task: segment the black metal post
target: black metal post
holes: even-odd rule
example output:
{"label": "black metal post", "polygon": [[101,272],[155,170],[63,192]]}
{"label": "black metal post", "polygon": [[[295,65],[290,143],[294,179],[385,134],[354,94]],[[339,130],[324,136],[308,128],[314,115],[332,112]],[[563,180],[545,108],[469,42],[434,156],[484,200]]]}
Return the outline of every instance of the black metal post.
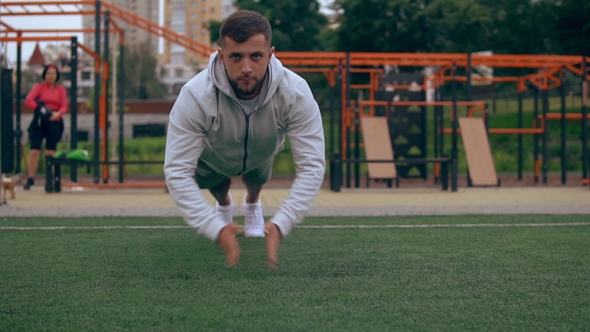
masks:
{"label": "black metal post", "polygon": [[[349,52],[347,52],[346,55],[346,111],[347,113],[350,106],[350,90],[351,68],[350,61],[351,57]],[[347,154],[346,152],[347,159],[350,159],[350,128],[351,127],[347,126]],[[351,174],[351,163],[347,161],[347,188],[350,188]]]}
{"label": "black metal post", "polygon": [[[438,158],[439,156],[439,149],[438,145],[439,137],[439,123],[438,116],[439,118],[438,106],[434,106],[433,118],[434,120],[433,128],[433,132],[434,158]],[[434,101],[437,101],[438,88],[435,88],[434,93]],[[435,174],[434,179],[434,184],[438,183],[439,178],[440,177]],[[441,165],[439,164],[435,164],[435,166],[437,165]],[[440,173],[440,167],[439,169],[439,175]]]}
{"label": "black metal post", "polygon": [[[444,121],[445,111],[444,106],[439,106],[439,131],[440,129],[439,138],[439,152],[441,157],[445,156],[445,132],[444,134],[445,125]],[[437,99],[441,101],[444,101],[444,95],[443,86],[441,86],[438,90],[439,94]]]}
{"label": "black metal post", "polygon": [[566,80],[565,75],[565,68],[566,67],[562,66],[561,73],[561,85],[560,89],[561,95],[561,181],[564,185],[567,181],[567,153],[566,130],[567,126],[566,115],[566,97],[565,84]]}
{"label": "black metal post", "polygon": [[[71,76],[70,99],[70,140],[71,150],[77,149],[78,138],[77,121],[77,71],[78,63],[77,50],[78,46],[77,37],[73,36],[71,39],[71,57],[70,62]],[[73,162],[70,167],[70,180],[73,182],[77,182],[77,165]]]}
{"label": "black metal post", "polygon": [[118,174],[120,183],[124,183],[124,110],[124,85],[125,81],[124,70],[124,45],[121,44],[119,47],[119,66],[118,75],[119,113],[119,159],[119,169]]}
{"label": "black metal post", "polygon": [[489,131],[490,113],[489,104],[487,103],[485,103],[484,115],[485,117],[484,123],[486,131],[486,135],[487,133],[489,137]]}
{"label": "black metal post", "polygon": [[542,90],[543,116],[544,123],[543,140],[543,154],[542,169],[542,173],[543,183],[547,184],[548,178],[548,161],[549,157],[548,150],[548,137],[549,125],[547,121],[547,114],[549,110],[548,90],[546,88]]}
{"label": "black metal post", "polygon": [[[61,164],[59,163],[54,163],[53,168],[54,166],[54,191],[59,193],[60,191],[61,193]],[[75,163],[74,163],[71,165],[75,167]]]}
{"label": "black metal post", "polygon": [[54,181],[53,166],[53,162],[52,164],[53,157],[51,156],[47,156],[46,154],[45,158],[46,172],[46,180],[45,189],[46,193],[52,193],[54,190],[53,179]]}
{"label": "black metal post", "polygon": [[[22,103],[21,105],[22,94],[21,90],[22,86],[22,69],[21,65],[22,61],[22,43],[18,42],[17,46],[16,73],[17,77],[16,88],[16,96],[15,94],[16,102],[16,129],[14,133],[15,137],[15,150],[16,154],[15,173],[18,174],[21,172],[21,161],[22,157],[21,152],[21,146],[23,133],[22,132],[21,125]],[[17,36],[21,37],[22,33],[19,31]]]}
{"label": "black metal post", "polygon": [[340,192],[341,187],[342,183],[342,168],[341,157],[339,153],[333,153],[331,156],[331,190],[336,192]]}
{"label": "black metal post", "polygon": [[349,160],[351,159],[350,156],[351,156],[350,151],[350,126],[346,126],[346,154],[347,158],[346,167],[346,187],[349,188],[351,187],[351,164]]}
{"label": "black metal post", "polygon": [[587,111],[588,103],[588,83],[586,78],[587,70],[587,63],[585,55],[582,62],[582,179],[588,179],[589,163],[588,138],[588,109]]}
{"label": "black metal post", "polygon": [[334,106],[335,108],[334,97],[334,89],[336,88],[336,84],[333,85],[335,86],[330,86],[329,93],[329,112],[330,116],[329,131],[329,155],[331,156],[334,152],[334,141],[335,113]]}
{"label": "black metal post", "polygon": [[[439,118],[439,111],[438,113],[439,106],[435,106],[434,109],[434,127],[433,125],[434,133],[434,156],[435,158],[439,157],[439,148],[438,144],[439,138],[439,121],[438,116]],[[434,100],[436,101],[439,99],[437,98],[438,92],[438,88],[436,88],[434,94]],[[437,180],[437,178],[435,178],[435,183]]]}
{"label": "black metal post", "polygon": [[[428,155],[428,145],[429,147],[428,140],[428,114],[427,107],[422,105],[421,110],[422,116],[421,120],[421,124],[423,129],[421,134],[422,138],[422,140],[424,143],[425,148],[423,152],[422,153],[422,157],[427,159]],[[424,182],[428,180],[428,173],[427,168],[426,166],[423,175]],[[426,90],[422,90],[421,95],[422,100],[426,100]]]}
{"label": "black metal post", "polygon": [[453,70],[452,93],[452,152],[451,180],[451,191],[456,192],[458,189],[458,147],[457,126],[458,128],[457,105],[456,76],[457,76],[456,72],[457,70],[456,63],[453,63]]}
{"label": "black metal post", "polygon": [[[106,157],[104,161],[108,161],[109,151],[109,131],[110,127],[109,122],[109,84],[108,80],[105,80],[104,90],[105,106],[105,129],[103,137],[103,155]],[[104,47],[103,58],[105,64],[109,64],[109,55],[110,51],[109,42],[109,24],[110,12],[107,10],[104,17]],[[109,166],[106,164],[103,166],[106,173],[106,178],[103,178],[103,183],[108,183],[109,179]]]}
{"label": "black metal post", "polygon": [[448,162],[442,162],[441,165],[441,182],[442,190],[448,190]]}
{"label": "black metal post", "polygon": [[[358,103],[355,103],[355,125],[354,123],[355,129],[355,134],[354,138],[355,142],[355,148],[354,152],[356,160],[360,159],[360,112]],[[355,161],[355,188],[360,188],[360,163]]]}
{"label": "black metal post", "polygon": [[[533,137],[534,145],[533,143],[534,171],[534,182],[537,183],[539,179],[536,173],[536,168],[538,160],[539,148],[539,135],[534,133]],[[537,125],[534,127],[539,128],[540,124],[538,118],[539,113],[538,100],[539,94],[539,90],[535,85],[534,90],[534,112],[533,110],[534,123]]]}
{"label": "black metal post", "polygon": [[[338,152],[333,152],[332,156],[334,168],[333,166],[332,170],[334,173],[331,177],[331,185],[333,191],[339,192],[342,185],[343,167],[342,162],[341,162],[344,156],[342,132],[343,132],[343,123],[342,84],[342,72],[343,70],[342,59],[339,59],[338,71],[336,77],[336,82],[335,86],[336,92],[336,103],[339,111],[337,113],[339,117],[338,121],[336,124],[338,129],[337,134],[336,142],[338,143]],[[339,168],[339,175],[335,173],[338,172],[337,167]],[[338,153],[338,158],[334,157]],[[335,177],[340,176],[338,179]]]}
{"label": "black metal post", "polygon": [[350,102],[351,98],[350,93],[351,68],[351,64],[350,63],[351,59],[350,54],[348,51],[346,54],[346,108],[350,107]]}
{"label": "black metal post", "polygon": [[[471,64],[471,53],[467,53],[467,66],[466,70],[467,84],[466,89],[468,90],[466,91],[467,97],[467,101],[471,101],[472,99],[472,95],[471,97],[472,92],[471,79],[471,73],[472,69]],[[467,169],[467,183],[469,187],[472,187],[472,180],[470,176],[470,171],[471,170]]]}
{"label": "black metal post", "polygon": [[342,74],[343,68],[342,59],[339,60],[338,75],[338,84],[337,82],[338,90],[338,107],[339,111],[338,130],[338,150],[342,159],[344,156],[344,150],[342,149],[343,143],[343,139],[342,135],[344,127],[343,119],[342,88],[342,78],[343,80]]}
{"label": "black metal post", "polygon": [[[520,132],[518,135],[518,166],[517,164],[518,170],[518,180],[522,180],[523,166],[523,137]],[[518,128],[522,130],[524,122],[523,117],[523,92],[518,90]]]}
{"label": "black metal post", "polygon": [[467,65],[466,69],[467,85],[466,84],[467,101],[471,101],[472,99],[472,88],[471,79],[472,65],[471,67],[472,59],[472,54],[468,52],[467,57]]}
{"label": "black metal post", "polygon": [[494,92],[493,95],[492,103],[493,113],[496,114],[497,112],[497,107],[496,92]]}
{"label": "black metal post", "polygon": [[[94,183],[99,183],[100,179],[99,159],[100,157],[100,147],[99,110],[101,86],[100,75],[100,70],[95,73],[94,100],[94,144],[93,163]],[[96,54],[100,54],[100,45],[101,33],[100,35],[101,25],[100,15],[101,7],[101,2],[98,0],[95,3],[95,51]],[[100,60],[96,60],[100,62]]]}

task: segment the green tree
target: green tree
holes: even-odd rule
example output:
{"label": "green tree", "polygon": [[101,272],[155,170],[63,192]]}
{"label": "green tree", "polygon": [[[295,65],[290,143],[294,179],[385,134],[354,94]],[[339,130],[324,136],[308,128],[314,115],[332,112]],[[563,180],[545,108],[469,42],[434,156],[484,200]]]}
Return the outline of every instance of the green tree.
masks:
{"label": "green tree", "polygon": [[339,25],[336,34],[338,50],[345,51],[366,52],[469,52],[486,48],[491,21],[484,7],[475,0],[454,1],[450,0],[336,0],[333,6],[335,10],[343,12],[338,19]]}
{"label": "green tree", "polygon": [[219,31],[222,24],[223,23],[215,20],[210,20],[209,23],[210,39],[212,44],[218,42],[219,38]]}
{"label": "green tree", "polygon": [[[590,55],[590,44],[587,39],[590,35],[590,1],[586,0],[554,0],[550,1],[546,0],[541,3],[548,7],[546,12],[551,18],[547,20],[554,25],[547,27],[554,32],[554,43],[557,44],[556,51],[560,54],[583,55]],[[549,1],[549,5],[544,3]]]}
{"label": "green tree", "polygon": [[252,10],[260,13],[268,19],[273,28],[273,45],[279,51],[318,51],[324,49],[323,42],[320,38],[320,33],[327,23],[327,18],[319,11],[320,6],[317,0],[285,0],[281,1],[269,0],[236,0],[235,3],[238,8],[243,9]]}
{"label": "green tree", "polygon": [[339,26],[336,32],[337,41],[336,46],[338,51],[359,52],[412,52],[425,49],[424,38],[419,37],[421,27],[417,26],[414,16],[425,6],[424,1],[402,0],[336,0],[333,5],[334,10],[342,13],[338,19]]}
{"label": "green tree", "polygon": [[166,94],[166,88],[158,79],[156,74],[157,60],[155,56],[151,54],[149,44],[144,44],[135,49],[126,49],[125,52],[124,68],[125,72],[125,98],[130,99],[156,99],[163,98]]}
{"label": "green tree", "polygon": [[475,0],[464,0],[460,1],[448,0],[434,0],[421,10],[417,11],[414,19],[416,27],[422,27],[421,31],[414,36],[420,40],[420,48],[415,51],[449,53],[468,53],[488,49],[488,37],[490,33],[492,20],[489,16],[487,9]]}
{"label": "green tree", "polygon": [[551,29],[547,28],[552,25],[547,20],[549,18],[545,13],[548,9],[547,4],[538,1],[522,0],[477,0],[485,8],[491,21],[491,27],[488,40],[488,48],[498,54],[535,54],[550,53],[555,51],[555,46],[552,41],[554,39]]}

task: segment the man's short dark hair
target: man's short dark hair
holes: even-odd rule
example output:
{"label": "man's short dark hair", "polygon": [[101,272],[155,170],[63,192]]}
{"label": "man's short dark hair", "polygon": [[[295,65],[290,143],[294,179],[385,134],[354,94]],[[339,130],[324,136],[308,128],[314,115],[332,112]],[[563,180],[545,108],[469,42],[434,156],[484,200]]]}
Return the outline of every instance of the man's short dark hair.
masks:
{"label": "man's short dark hair", "polygon": [[56,82],[58,81],[60,77],[60,73],[56,65],[50,64],[48,65],[46,65],[42,73],[42,79],[45,80],[45,77],[47,72],[49,68],[54,68],[56,72]]}
{"label": "man's short dark hair", "polygon": [[237,42],[238,43],[244,43],[253,36],[260,34],[263,34],[269,46],[271,43],[272,28],[268,20],[263,16],[257,12],[246,10],[238,10],[230,15],[223,23],[220,29],[220,43],[223,48],[225,42],[224,37],[228,37]]}

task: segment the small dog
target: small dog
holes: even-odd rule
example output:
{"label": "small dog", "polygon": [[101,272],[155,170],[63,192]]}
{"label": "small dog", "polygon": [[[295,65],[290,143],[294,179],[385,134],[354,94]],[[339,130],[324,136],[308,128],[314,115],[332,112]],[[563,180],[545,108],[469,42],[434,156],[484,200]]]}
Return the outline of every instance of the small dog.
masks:
{"label": "small dog", "polygon": [[10,191],[11,195],[11,199],[15,199],[16,197],[15,192],[15,188],[17,184],[19,179],[18,175],[15,175],[11,177],[8,177],[3,174],[2,175],[2,204],[6,204],[7,191]]}

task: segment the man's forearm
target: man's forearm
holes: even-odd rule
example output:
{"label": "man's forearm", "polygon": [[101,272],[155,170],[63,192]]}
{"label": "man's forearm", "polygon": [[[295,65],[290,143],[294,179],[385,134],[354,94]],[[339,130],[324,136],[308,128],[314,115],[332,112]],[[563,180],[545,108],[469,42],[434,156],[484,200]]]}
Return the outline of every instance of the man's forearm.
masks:
{"label": "man's forearm", "polygon": [[212,240],[216,240],[220,231],[226,224],[216,216],[214,208],[208,204],[197,185],[192,177],[184,175],[180,172],[172,170],[168,170],[166,180],[170,194],[177,206],[187,224],[196,229],[198,233],[204,235]]}

